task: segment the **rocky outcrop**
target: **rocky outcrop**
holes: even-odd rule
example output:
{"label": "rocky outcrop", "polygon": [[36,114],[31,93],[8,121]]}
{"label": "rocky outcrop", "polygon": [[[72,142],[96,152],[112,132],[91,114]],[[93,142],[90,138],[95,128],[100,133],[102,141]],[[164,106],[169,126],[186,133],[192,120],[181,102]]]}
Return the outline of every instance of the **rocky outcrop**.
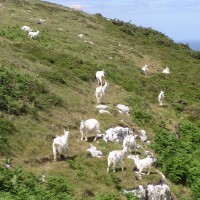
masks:
{"label": "rocky outcrop", "polygon": [[123,190],[125,194],[132,193],[137,197],[143,200],[171,200],[171,194],[169,186],[167,184],[163,183],[163,184],[154,185],[150,184],[146,186],[148,187],[146,189],[141,185],[138,186],[138,188],[130,191]]}

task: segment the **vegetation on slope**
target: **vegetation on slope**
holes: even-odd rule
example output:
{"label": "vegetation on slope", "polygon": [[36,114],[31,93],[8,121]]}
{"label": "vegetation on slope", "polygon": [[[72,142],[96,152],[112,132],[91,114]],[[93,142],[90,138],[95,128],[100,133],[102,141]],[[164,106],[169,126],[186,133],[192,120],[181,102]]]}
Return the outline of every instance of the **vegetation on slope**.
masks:
{"label": "vegetation on slope", "polygon": [[[123,189],[131,189],[141,184],[155,183],[160,180],[153,167],[151,176],[143,176],[142,181],[137,181],[132,171],[133,163],[129,160],[125,160],[126,170],[122,172],[118,170],[116,174],[106,173],[107,157],[108,153],[114,149],[121,149],[121,144],[110,144],[100,140],[94,145],[103,151],[104,157],[98,160],[90,157],[85,151],[90,145],[86,142],[80,142],[79,123],[79,116],[86,118],[97,118],[101,124],[101,131],[117,125],[133,127],[136,131],[139,127],[147,130],[148,138],[153,142],[152,146],[158,159],[158,166],[167,177],[174,199],[200,199],[199,189],[200,163],[198,156],[200,131],[199,118],[200,99],[199,92],[200,54],[189,49],[187,45],[175,43],[163,34],[150,28],[143,28],[117,20],[108,21],[99,14],[91,15],[55,5],[38,1],[14,0],[1,0],[0,5],[1,16],[0,39],[0,100],[1,104],[0,129],[0,150],[2,164],[8,157],[13,159],[13,169],[7,171],[1,166],[0,193],[2,198],[11,199],[37,199],[42,197],[52,199],[130,199],[134,197],[125,197],[122,193]],[[106,79],[111,83],[105,98],[105,103],[110,106],[111,115],[99,115],[95,109],[96,101],[94,94],[96,85],[95,72],[104,68],[106,69]],[[51,146],[53,137],[62,134],[64,128],[70,128],[71,134],[69,142],[69,158],[65,161],[53,162]],[[40,30],[40,37],[36,40],[31,40],[21,29],[26,24],[35,30]],[[121,115],[115,110],[116,103],[124,103],[131,108],[130,117]],[[166,96],[165,107],[158,107],[157,97],[161,88],[164,90]],[[139,68],[145,64],[152,65],[147,76],[142,75]],[[172,73],[168,76],[164,76],[160,73],[166,64],[170,68]],[[179,139],[174,133],[174,128],[176,124],[180,124]],[[39,17],[47,21],[43,24],[36,24]],[[43,173],[46,177],[46,182],[42,183],[40,179]],[[76,36],[81,33],[86,37],[82,40]],[[84,42],[84,40],[92,41],[94,45]],[[143,150],[138,150],[141,155]],[[57,28],[63,28],[62,32]]]}

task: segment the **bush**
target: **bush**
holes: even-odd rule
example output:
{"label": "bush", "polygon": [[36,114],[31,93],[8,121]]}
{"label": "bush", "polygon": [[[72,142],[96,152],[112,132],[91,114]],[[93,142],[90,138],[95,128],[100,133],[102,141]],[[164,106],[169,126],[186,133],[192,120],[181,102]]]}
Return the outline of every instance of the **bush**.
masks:
{"label": "bush", "polygon": [[200,59],[200,51],[190,51],[190,53],[189,53],[191,57],[195,58],[196,59]]}
{"label": "bush", "polygon": [[27,33],[21,30],[20,27],[11,27],[7,26],[9,27],[1,27],[0,30],[0,37],[4,37],[8,39],[14,40],[16,38],[20,38],[24,39],[22,40],[27,39]]}
{"label": "bush", "polygon": [[16,131],[16,129],[14,125],[10,122],[3,118],[0,118],[0,151],[1,155],[4,155],[10,153],[9,143],[8,141],[9,135],[11,135],[15,133]]}
{"label": "bush", "polygon": [[200,153],[199,147],[200,143],[200,128],[193,123],[188,121],[185,121],[180,124],[180,135],[178,140],[175,136],[176,135],[158,127],[155,131],[156,135],[155,142],[152,146],[155,150],[155,152],[159,154],[158,162],[166,174],[173,182],[189,186],[193,192],[193,196],[198,197],[200,195],[199,191],[200,163],[199,153]]}
{"label": "bush", "polygon": [[1,198],[6,199],[13,199],[11,200],[20,199],[42,199],[40,200],[53,199],[51,200],[58,199],[58,200],[67,199],[65,200],[71,199],[71,190],[67,182],[63,177],[59,176],[55,176],[50,175],[46,177],[45,182],[42,182],[40,177],[37,176],[32,173],[28,173],[21,168],[19,168],[8,170],[1,167],[0,168],[1,173],[0,176],[0,194]]}
{"label": "bush", "polygon": [[38,108],[39,109],[46,109],[49,107],[57,105],[61,105],[61,99],[55,95],[49,92],[45,87],[45,85],[40,82],[29,75],[27,74],[22,75],[16,72],[11,72],[6,69],[2,67],[0,67],[0,109],[10,114],[21,115],[19,114],[28,113],[35,114]]}
{"label": "bush", "polygon": [[137,121],[142,123],[143,124],[144,124],[150,121],[151,119],[151,115],[148,113],[144,111],[138,110],[139,111],[135,111],[134,114],[134,119]]}

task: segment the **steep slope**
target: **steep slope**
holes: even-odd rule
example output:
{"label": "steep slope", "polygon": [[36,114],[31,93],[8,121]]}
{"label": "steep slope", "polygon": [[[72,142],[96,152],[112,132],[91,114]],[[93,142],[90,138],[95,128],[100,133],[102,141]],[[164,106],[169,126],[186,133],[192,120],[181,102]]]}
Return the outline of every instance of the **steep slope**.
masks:
{"label": "steep slope", "polygon": [[[0,4],[1,25],[0,30],[0,60],[1,68],[0,72],[1,90],[1,128],[0,148],[2,163],[7,158],[12,158],[14,167],[12,172],[6,171],[2,168],[3,175],[0,181],[6,186],[1,189],[2,196],[13,199],[15,194],[22,198],[25,193],[31,195],[36,199],[41,197],[62,199],[68,195],[75,199],[126,199],[122,193],[123,189],[131,189],[141,184],[156,183],[161,179],[153,167],[150,176],[144,175],[141,181],[136,180],[133,170],[134,164],[130,159],[125,160],[126,170],[122,172],[118,170],[116,174],[106,172],[108,153],[114,149],[122,149],[122,144],[105,143],[101,138],[95,145],[103,151],[103,157],[99,159],[89,157],[86,151],[90,142],[80,141],[81,136],[79,132],[80,117],[85,118],[95,118],[100,121],[102,134],[106,129],[119,125],[134,128],[137,134],[139,128],[144,128],[153,144],[151,148],[147,146],[137,152],[142,154],[144,149],[154,151],[158,160],[158,167],[166,176],[174,199],[199,199],[199,168],[200,162],[198,157],[200,136],[199,110],[200,106],[199,86],[200,64],[200,54],[189,49],[187,45],[177,44],[164,35],[156,31],[136,26],[116,20],[107,20],[99,14],[91,15],[52,4],[38,1],[2,0]],[[105,104],[110,107],[111,115],[100,115],[95,107],[96,101],[94,93],[97,86],[95,78],[95,72],[106,68],[106,78],[111,85],[105,95]],[[69,158],[65,161],[53,162],[52,147],[52,141],[54,136],[63,134],[64,129],[69,128],[71,133],[69,143]],[[20,29],[25,25],[40,31],[39,38],[34,40],[29,38],[25,32]],[[118,113],[114,106],[119,103],[127,105],[131,108],[130,117]],[[158,107],[157,96],[162,88],[165,92],[165,106]],[[145,64],[151,64],[149,72],[145,77],[139,69]],[[167,76],[161,75],[162,69],[168,65],[172,73]],[[36,181],[45,173],[47,181],[46,185]],[[174,133],[174,126],[180,123],[179,139]],[[14,188],[15,184],[22,184],[27,185],[31,180],[34,184],[27,187],[22,186]],[[10,187],[5,185],[6,176],[12,183]],[[60,182],[67,183],[67,188],[64,192],[64,186]],[[41,24],[37,23],[40,18],[46,21]],[[77,36],[82,33],[86,36],[82,39]],[[93,41],[93,45],[83,41]],[[54,185],[50,185],[50,180],[54,180]],[[20,171],[19,166],[23,167],[23,171]],[[54,195],[60,192],[60,196]]]}

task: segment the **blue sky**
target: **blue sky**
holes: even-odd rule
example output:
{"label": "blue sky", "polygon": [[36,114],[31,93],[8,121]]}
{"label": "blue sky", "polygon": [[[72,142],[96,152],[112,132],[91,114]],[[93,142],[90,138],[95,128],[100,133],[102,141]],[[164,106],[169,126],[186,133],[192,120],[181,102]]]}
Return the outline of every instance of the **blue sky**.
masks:
{"label": "blue sky", "polygon": [[200,0],[109,0],[105,1],[97,0],[47,0],[47,1],[70,7],[74,5],[79,5],[83,11],[91,14],[100,13],[105,17],[110,18],[115,18],[120,19],[126,22],[130,21],[134,24],[145,27],[150,27],[163,33],[168,36],[175,41],[184,41],[188,42],[192,40],[196,40],[200,41]]}

